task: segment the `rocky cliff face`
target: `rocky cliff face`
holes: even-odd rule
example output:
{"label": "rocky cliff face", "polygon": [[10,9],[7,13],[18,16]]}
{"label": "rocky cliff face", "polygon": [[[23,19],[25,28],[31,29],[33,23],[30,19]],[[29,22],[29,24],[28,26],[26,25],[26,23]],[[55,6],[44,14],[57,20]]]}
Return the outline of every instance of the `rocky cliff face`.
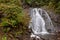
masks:
{"label": "rocky cliff face", "polygon": [[[49,16],[50,16],[52,21],[55,28],[55,32],[56,30],[55,35],[49,36],[49,38],[48,39],[42,38],[40,39],[43,40],[60,40],[60,14],[55,14],[54,11],[46,10],[49,14]],[[27,31],[27,36],[26,33],[24,38],[26,38],[22,40],[29,40],[27,39],[34,40],[36,39],[28,37],[30,36],[30,34],[31,30]],[[29,8],[26,8],[23,10],[29,14]],[[44,10],[45,10],[45,9],[44,8]]]}

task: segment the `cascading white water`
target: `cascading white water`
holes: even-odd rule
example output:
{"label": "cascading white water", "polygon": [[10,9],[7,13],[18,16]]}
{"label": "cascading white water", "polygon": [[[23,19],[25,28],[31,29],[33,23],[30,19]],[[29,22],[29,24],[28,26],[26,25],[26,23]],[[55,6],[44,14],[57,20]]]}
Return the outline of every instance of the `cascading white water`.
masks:
{"label": "cascading white water", "polygon": [[[33,34],[32,32],[31,37],[35,37],[40,38],[36,35],[42,35],[49,34],[49,33],[46,29],[46,27],[53,26],[51,20],[46,11],[45,11],[40,8],[32,8],[30,12],[31,20],[29,26],[30,29],[31,27]],[[50,24],[51,24],[51,25],[50,26]]]}

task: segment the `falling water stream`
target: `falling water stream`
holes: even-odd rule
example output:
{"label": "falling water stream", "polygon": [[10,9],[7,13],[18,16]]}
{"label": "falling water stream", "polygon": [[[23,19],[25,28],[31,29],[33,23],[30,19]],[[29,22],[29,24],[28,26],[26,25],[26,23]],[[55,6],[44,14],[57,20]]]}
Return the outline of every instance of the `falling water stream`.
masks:
{"label": "falling water stream", "polygon": [[[54,27],[53,26],[52,22],[47,12],[44,10],[40,8],[31,8],[30,11],[30,15],[31,19],[29,25],[29,29],[30,27],[32,31],[31,36],[32,37],[40,38],[39,35],[44,35],[51,34],[49,33],[54,31],[52,31]],[[47,31],[47,29],[48,29],[48,30]]]}

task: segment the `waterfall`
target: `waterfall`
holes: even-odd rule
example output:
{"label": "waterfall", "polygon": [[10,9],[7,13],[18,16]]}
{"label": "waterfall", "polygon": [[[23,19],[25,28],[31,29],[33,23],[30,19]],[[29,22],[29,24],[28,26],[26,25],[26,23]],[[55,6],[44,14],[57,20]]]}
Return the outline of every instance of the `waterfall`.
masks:
{"label": "waterfall", "polygon": [[[51,30],[53,30],[53,25],[51,20],[47,12],[44,10],[40,8],[32,8],[30,11],[30,15],[31,19],[29,24],[29,28],[33,29],[32,30],[31,37],[35,37],[39,38],[40,37],[36,35],[43,35],[50,34],[50,32],[48,32],[47,27],[48,29],[51,28]],[[52,31],[52,32],[53,32],[54,31]]]}

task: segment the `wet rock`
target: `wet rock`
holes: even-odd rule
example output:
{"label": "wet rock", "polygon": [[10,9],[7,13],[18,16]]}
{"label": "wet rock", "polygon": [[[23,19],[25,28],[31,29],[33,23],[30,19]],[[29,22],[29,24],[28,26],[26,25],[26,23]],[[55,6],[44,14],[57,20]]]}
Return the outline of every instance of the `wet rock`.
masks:
{"label": "wet rock", "polygon": [[22,40],[23,38],[22,37],[24,36],[20,35],[17,35],[16,38],[18,40]]}
{"label": "wet rock", "polygon": [[[53,12],[49,11],[51,12],[48,12],[50,17],[51,17],[51,19],[53,23],[56,30],[55,31],[59,32],[60,28],[60,14],[58,15],[57,15]],[[60,33],[57,33],[58,35],[53,34],[53,35],[42,36],[40,40],[60,40]],[[30,31],[31,32],[33,31],[30,30],[26,33],[29,33],[29,34],[25,36],[24,34],[23,40],[35,40],[35,38],[30,38]],[[48,31],[50,31],[49,29]]]}

